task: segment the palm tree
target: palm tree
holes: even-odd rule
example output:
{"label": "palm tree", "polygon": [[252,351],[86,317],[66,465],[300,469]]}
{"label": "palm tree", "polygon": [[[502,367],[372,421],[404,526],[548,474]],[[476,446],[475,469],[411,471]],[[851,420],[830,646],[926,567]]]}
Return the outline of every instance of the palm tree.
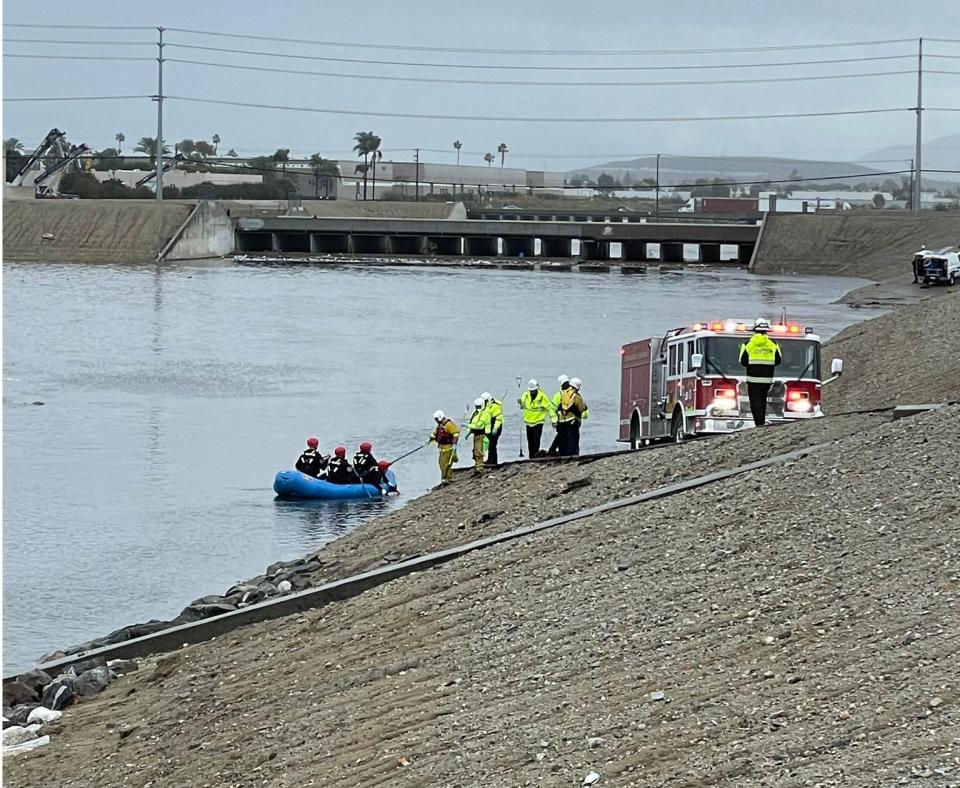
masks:
{"label": "palm tree", "polygon": [[214,155],[217,155],[217,147],[221,140],[220,135],[216,133],[212,136],[211,141],[214,147]]}
{"label": "palm tree", "polygon": [[498,146],[497,150],[501,157],[501,167],[505,166],[504,165],[505,155],[508,151],[507,143],[501,142]]}
{"label": "palm tree", "polygon": [[[156,138],[150,137],[142,137],[134,148],[134,152],[146,153],[150,158],[151,167],[155,166],[157,154],[157,143]],[[170,148],[164,143],[160,156],[165,156],[170,154]]]}
{"label": "palm tree", "polygon": [[316,153],[311,156],[309,160],[314,177],[315,185],[315,197],[319,197],[319,188],[321,177],[324,182],[324,199],[329,198],[330,186],[331,179],[335,177],[339,178],[340,172],[336,162],[322,158],[322,154]]}
{"label": "palm tree", "polygon": [[373,135],[370,142],[370,147],[372,175],[372,199],[376,200],[376,165],[379,160],[382,160],[382,151],[380,150],[381,138],[377,135]]}
{"label": "palm tree", "polygon": [[270,158],[275,162],[280,162],[282,169],[282,179],[285,179],[286,175],[285,166],[287,161],[289,161],[289,157],[290,149],[281,149],[276,150],[274,154]]}
{"label": "palm tree", "polygon": [[238,156],[237,152],[232,148],[227,151],[226,156],[234,158],[237,158]]}
{"label": "palm tree", "polygon": [[457,140],[453,142],[453,148],[455,149],[457,158],[457,167],[460,163],[460,151],[462,147],[461,141]]}
{"label": "palm tree", "polygon": [[121,132],[117,132],[115,135],[115,139],[118,143],[117,148],[118,155],[122,153],[122,144],[125,140],[125,135]]}
{"label": "palm tree", "polygon": [[369,158],[370,154],[377,150],[380,144],[380,138],[373,132],[358,131],[354,136],[355,144],[353,150],[364,159],[362,169],[358,166],[355,171],[362,171],[363,175],[363,200],[367,200],[367,176],[369,169]]}
{"label": "palm tree", "polygon": [[490,165],[491,167],[492,161],[496,158],[492,153],[488,152],[483,157],[486,162],[487,162],[489,168]]}

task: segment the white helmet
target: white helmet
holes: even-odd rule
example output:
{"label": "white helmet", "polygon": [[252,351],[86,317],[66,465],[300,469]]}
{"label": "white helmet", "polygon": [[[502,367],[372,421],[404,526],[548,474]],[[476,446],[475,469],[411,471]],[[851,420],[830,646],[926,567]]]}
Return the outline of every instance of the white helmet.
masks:
{"label": "white helmet", "polygon": [[562,385],[565,383],[569,382],[570,378],[566,375],[560,375],[557,379],[557,384]]}
{"label": "white helmet", "polygon": [[578,378],[572,378],[569,382],[572,387],[579,391],[582,385],[582,381]]}
{"label": "white helmet", "polygon": [[528,389],[533,392],[539,388],[538,380],[532,379],[528,383]]}
{"label": "white helmet", "polygon": [[443,420],[446,416],[442,410],[438,410],[433,413],[434,420],[439,421]]}
{"label": "white helmet", "polygon": [[474,402],[475,407],[483,407],[485,403],[483,399],[481,398],[477,398]]}
{"label": "white helmet", "polygon": [[770,329],[770,324],[768,320],[764,318],[757,318],[754,322],[754,332],[768,332]]}
{"label": "white helmet", "polygon": [[486,402],[492,399],[492,395],[488,392],[485,392],[481,394],[481,399],[485,402]]}

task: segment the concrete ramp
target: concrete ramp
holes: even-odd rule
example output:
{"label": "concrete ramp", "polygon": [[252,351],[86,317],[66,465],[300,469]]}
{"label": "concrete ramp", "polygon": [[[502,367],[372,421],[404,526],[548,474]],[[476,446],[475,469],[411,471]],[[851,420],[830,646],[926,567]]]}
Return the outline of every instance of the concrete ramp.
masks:
{"label": "concrete ramp", "polygon": [[899,274],[908,275],[913,254],[924,244],[929,248],[939,248],[960,243],[960,212],[931,212],[916,216],[908,213],[876,211],[860,213],[814,214],[767,214],[751,268],[757,273],[785,273],[859,276],[876,280],[882,280]]}
{"label": "concrete ramp", "polygon": [[120,263],[152,262],[189,215],[193,206],[189,203],[134,200],[34,200],[30,201],[3,201],[3,255],[6,260],[17,261]]}
{"label": "concrete ramp", "polygon": [[184,260],[220,257],[233,253],[235,244],[233,223],[229,211],[219,202],[203,200],[196,205],[157,256],[157,260]]}

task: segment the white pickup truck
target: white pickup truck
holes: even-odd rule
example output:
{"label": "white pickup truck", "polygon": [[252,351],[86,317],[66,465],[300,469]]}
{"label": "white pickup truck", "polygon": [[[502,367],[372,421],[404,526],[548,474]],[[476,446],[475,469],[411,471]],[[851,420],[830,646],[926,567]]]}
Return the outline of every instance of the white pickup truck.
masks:
{"label": "white pickup truck", "polygon": [[913,262],[915,278],[921,280],[925,286],[934,283],[946,283],[953,286],[960,277],[960,252],[956,248],[946,247],[938,250],[931,250],[923,249],[916,253]]}

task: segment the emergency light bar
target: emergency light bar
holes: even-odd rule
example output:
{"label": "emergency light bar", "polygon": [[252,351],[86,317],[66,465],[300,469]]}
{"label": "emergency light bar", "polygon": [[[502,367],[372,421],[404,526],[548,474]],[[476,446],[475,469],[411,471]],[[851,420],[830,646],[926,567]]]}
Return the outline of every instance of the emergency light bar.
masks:
{"label": "emergency light bar", "polygon": [[[729,319],[722,321],[718,320],[706,322],[696,322],[691,325],[691,329],[695,332],[705,331],[720,332],[752,332],[752,326],[744,322],[739,322]],[[806,333],[812,333],[812,329],[806,328],[800,323],[771,323],[770,332],[776,334],[783,334],[798,335]]]}

